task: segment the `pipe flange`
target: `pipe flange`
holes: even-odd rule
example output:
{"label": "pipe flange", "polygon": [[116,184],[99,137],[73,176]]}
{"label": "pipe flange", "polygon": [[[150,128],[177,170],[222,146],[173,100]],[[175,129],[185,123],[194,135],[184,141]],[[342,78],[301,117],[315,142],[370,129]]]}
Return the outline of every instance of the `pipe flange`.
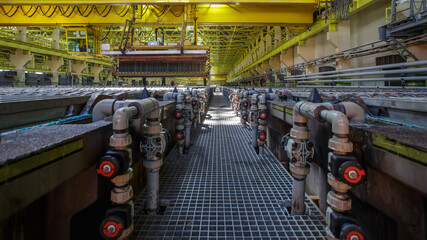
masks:
{"label": "pipe flange", "polygon": [[267,127],[264,125],[258,125],[258,130],[261,131],[266,131]]}
{"label": "pipe flange", "polygon": [[258,123],[263,125],[267,125],[267,120],[259,119],[258,118]]}
{"label": "pipe flange", "polygon": [[163,129],[161,124],[152,126],[148,126],[146,123],[144,126],[144,133],[147,134],[152,135],[156,135],[160,134],[160,133],[162,130]]}
{"label": "pipe flange", "polygon": [[132,119],[137,119],[141,117],[144,111],[143,107],[142,106],[142,105],[137,102],[132,102],[127,106],[130,107],[134,106],[137,110],[137,114],[133,116],[132,115]]}
{"label": "pipe flange", "polygon": [[301,139],[308,139],[310,136],[310,131],[305,131],[297,130],[293,128],[290,131],[290,135],[292,138]]}
{"label": "pipe flange", "polygon": [[130,145],[132,142],[132,137],[128,133],[126,137],[117,137],[113,134],[110,138],[110,143],[108,144],[112,147],[118,148],[122,147],[126,147]]}
{"label": "pipe flange", "polygon": [[160,168],[163,164],[163,160],[162,159],[156,160],[151,160],[145,159],[143,162],[143,166],[147,169],[156,169]]}
{"label": "pipe flange", "polygon": [[348,192],[351,188],[352,187],[347,184],[334,177],[331,173],[328,173],[327,178],[328,176],[328,180],[327,180],[332,189],[338,192],[344,193]]}
{"label": "pipe flange", "polygon": [[123,204],[125,203],[133,197],[133,190],[131,185],[129,185],[124,188],[114,188],[111,192],[111,201],[118,204]]}
{"label": "pipe flange", "polygon": [[125,173],[117,176],[110,180],[118,187],[123,186],[127,184],[128,184],[131,179],[133,175],[133,169],[131,168],[129,168]]}
{"label": "pipe flange", "polygon": [[259,110],[267,110],[267,106],[265,105],[261,105],[257,108],[259,108]]}
{"label": "pipe flange", "polygon": [[296,179],[300,180],[304,180],[309,173],[310,170],[310,166],[308,164],[303,166],[299,166],[292,163],[290,163],[289,166],[291,172],[293,177]]}
{"label": "pipe flange", "polygon": [[327,202],[331,207],[334,210],[338,212],[343,212],[351,210],[352,204],[351,198],[348,198],[348,196],[344,199],[336,193],[332,192],[334,191],[329,191],[327,195]]}
{"label": "pipe flange", "polygon": [[322,122],[326,120],[322,118],[320,113],[322,112],[320,111],[326,110],[330,110],[329,108],[323,105],[319,105],[319,106],[315,108],[313,112],[313,116],[317,121],[321,121]]}
{"label": "pipe flange", "polygon": [[330,138],[328,142],[328,146],[331,150],[341,152],[347,152],[345,153],[353,152],[353,146],[352,142],[348,141],[348,138],[342,139],[334,137],[332,138]]}

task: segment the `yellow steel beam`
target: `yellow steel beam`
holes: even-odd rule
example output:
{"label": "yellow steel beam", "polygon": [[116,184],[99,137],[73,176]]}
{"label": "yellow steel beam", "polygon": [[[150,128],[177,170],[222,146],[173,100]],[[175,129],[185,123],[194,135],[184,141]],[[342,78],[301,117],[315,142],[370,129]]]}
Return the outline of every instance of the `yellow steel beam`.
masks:
{"label": "yellow steel beam", "polygon": [[[336,24],[340,21],[336,20],[318,20],[308,30],[303,33],[299,35],[294,37],[280,46],[275,49],[252,63],[236,73],[232,75],[231,79],[232,79],[247,71],[253,67],[265,61],[287,49],[313,36],[327,28],[331,24]],[[350,14],[353,14],[359,11],[368,6],[377,0],[358,0],[354,4]],[[239,63],[234,66],[238,66],[240,63]]]}
{"label": "yellow steel beam", "polygon": [[15,49],[20,49],[32,52],[39,53],[43,55],[53,56],[57,56],[62,57],[68,59],[83,61],[90,63],[92,63],[110,66],[113,64],[111,62],[99,59],[91,58],[87,58],[83,59],[76,56],[71,55],[63,51],[61,51],[53,49],[45,48],[38,46],[30,44],[12,40],[0,38],[0,48]]}
{"label": "yellow steel beam", "polygon": [[[114,6],[57,6],[49,8],[49,6],[34,6],[0,5],[0,25],[7,26],[97,26],[123,25],[126,19],[130,19],[132,14],[132,10],[130,6],[126,5]],[[212,5],[199,5],[197,8],[198,25],[239,25],[246,24],[250,25],[279,24],[311,24],[313,19],[312,14],[314,10],[312,4],[262,5],[248,4],[242,4],[238,5],[221,5],[217,7]],[[182,16],[174,16],[182,10],[183,6],[175,6],[171,7],[172,12],[167,11],[159,17],[158,15],[161,11],[161,7],[156,10],[151,6],[146,6],[143,8],[149,8],[141,18],[136,20],[135,26],[146,25],[156,25],[161,26],[162,24],[175,25],[180,25],[182,21]],[[19,8],[14,16],[15,8]],[[192,23],[192,19],[189,19],[189,23]]]}
{"label": "yellow steel beam", "polygon": [[215,4],[235,4],[236,2],[241,3],[267,4],[304,4],[308,3],[315,4],[317,0],[237,0],[208,0],[210,1],[202,0],[139,0],[126,0],[122,1],[112,0],[8,0],[7,4],[28,5],[32,4],[37,5],[95,5],[118,4],[181,4],[204,4],[208,3]]}

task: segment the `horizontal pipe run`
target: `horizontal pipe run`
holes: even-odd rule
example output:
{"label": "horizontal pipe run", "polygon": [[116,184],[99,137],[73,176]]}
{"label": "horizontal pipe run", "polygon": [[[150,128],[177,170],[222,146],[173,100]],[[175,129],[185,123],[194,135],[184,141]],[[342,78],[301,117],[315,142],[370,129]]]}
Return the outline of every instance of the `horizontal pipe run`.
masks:
{"label": "horizontal pipe run", "polygon": [[356,68],[348,69],[344,69],[340,70],[323,72],[307,74],[304,76],[311,76],[329,74],[341,73],[354,72],[364,71],[368,70],[385,69],[392,68],[409,67],[425,65],[427,65],[427,60],[421,60],[423,61],[418,61],[401,63],[382,65],[375,66]]}
{"label": "horizontal pipe run", "polygon": [[401,80],[410,81],[420,81],[427,80],[427,76],[417,76],[415,77],[399,77],[379,78],[369,78],[363,79],[365,78],[353,79],[349,79],[329,80],[325,80],[303,81],[299,81],[297,82],[298,84],[303,83],[330,83],[349,82],[364,82],[383,81],[403,81]]}
{"label": "horizontal pipe run", "polygon": [[286,78],[285,81],[294,81],[312,79],[324,79],[331,78],[352,77],[356,76],[375,75],[393,74],[408,73],[427,73],[427,68],[425,67],[423,68],[415,68],[407,69],[387,70],[381,71],[365,72],[361,72],[359,71],[355,73],[336,74],[334,75],[321,76],[315,75],[317,76],[311,76],[303,75],[290,78]]}

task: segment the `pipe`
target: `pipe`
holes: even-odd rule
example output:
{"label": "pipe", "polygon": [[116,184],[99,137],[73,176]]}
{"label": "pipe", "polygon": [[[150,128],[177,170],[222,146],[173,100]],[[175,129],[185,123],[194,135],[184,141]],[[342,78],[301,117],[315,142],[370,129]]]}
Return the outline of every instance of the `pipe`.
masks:
{"label": "pipe", "polygon": [[252,132],[251,131],[252,141],[252,145],[255,149],[257,145],[257,126],[251,126]]}
{"label": "pipe", "polygon": [[252,145],[255,149],[258,145],[257,142],[258,124],[258,120],[255,116],[259,115],[258,114],[258,110],[257,101],[258,94],[254,93],[251,98],[250,117],[250,123],[252,131],[251,133],[252,139]]}
{"label": "pipe", "polygon": [[145,115],[151,112],[155,109],[159,107],[158,101],[153,98],[145,98],[147,99],[124,100],[106,99],[101,101],[97,103],[93,109],[92,114],[92,121],[94,122],[102,120],[107,117],[113,115],[115,111],[120,108],[129,106],[133,103],[138,110],[138,115]]}
{"label": "pipe", "polygon": [[339,111],[333,110],[330,110],[326,111],[321,111],[320,114],[322,118],[326,120],[330,123],[332,124],[332,131],[334,134],[345,135],[349,134],[349,122],[347,116],[343,113]]}
{"label": "pipe", "polygon": [[294,215],[301,215],[305,214],[305,205],[304,201],[305,195],[305,178],[301,180],[293,178],[292,193],[292,203],[291,214]]}
{"label": "pipe", "polygon": [[125,130],[129,128],[129,119],[134,116],[137,115],[138,111],[136,107],[132,106],[133,107],[123,107],[119,109],[114,113],[113,120],[113,130],[116,131],[121,131]]}
{"label": "pipe", "polygon": [[181,51],[183,51],[183,49],[185,38],[186,32],[187,16],[187,5],[184,5],[184,12],[182,24],[181,34],[180,43]]}
{"label": "pipe", "polygon": [[380,71],[366,72],[362,72],[350,73],[331,75],[323,76],[315,76],[307,77],[306,75],[302,75],[297,77],[289,78],[285,79],[285,81],[296,81],[300,80],[317,79],[337,78],[348,77],[362,76],[375,75],[393,74],[410,73],[422,73],[427,72],[427,68],[411,68],[409,69],[388,70]]}
{"label": "pipe", "polygon": [[[291,211],[293,215],[304,215],[306,210],[304,201],[305,187],[305,180],[310,170],[310,166],[307,162],[313,158],[314,152],[311,147],[307,147],[309,143],[308,139],[310,135],[307,125],[308,120],[306,116],[300,114],[299,110],[302,105],[297,103],[294,107],[293,122],[293,126],[290,132],[290,139],[286,143],[285,147],[288,157],[291,161],[289,167],[293,177],[292,205],[292,209]],[[305,151],[305,154],[301,155],[301,151]]]}
{"label": "pipe", "polygon": [[[125,101],[121,100],[119,101],[112,99],[106,99],[97,103],[93,109],[92,114],[92,121],[94,122],[102,120],[107,117],[113,115],[114,111],[118,109],[120,105],[123,106]],[[114,107],[113,105],[114,102]]]}
{"label": "pipe", "polygon": [[163,101],[170,101],[174,100],[177,96],[179,94],[172,92],[168,92],[166,93],[165,93],[163,97]]}
{"label": "pipe", "polygon": [[159,172],[160,168],[157,168],[153,169],[147,169],[147,194],[148,200],[146,204],[147,213],[152,215],[157,213],[157,211],[159,208]]}
{"label": "pipe", "polygon": [[[417,76],[413,77],[397,77],[377,78],[367,78],[351,79],[323,80],[315,81],[311,80],[305,81],[299,81],[297,82],[298,84],[303,83],[333,83],[352,82],[365,82],[384,81],[419,81],[426,80],[426,76]],[[332,78],[335,76],[330,76],[328,77]],[[333,86],[329,86],[327,87],[331,87]],[[288,79],[285,80],[288,81]],[[294,80],[289,80],[292,81]],[[371,87],[373,86],[368,86]]]}
{"label": "pipe", "polygon": [[365,113],[363,108],[359,105],[355,103],[351,102],[343,102],[339,103],[342,104],[345,108],[345,113],[348,119],[359,121],[365,121]]}
{"label": "pipe", "polygon": [[364,71],[368,70],[387,69],[397,68],[406,67],[411,67],[415,66],[426,65],[427,64],[427,60],[423,60],[421,61],[417,61],[400,63],[383,65],[365,67],[359,68],[345,69],[333,71],[322,72],[307,74],[303,76],[314,76],[328,74],[328,75],[336,73],[356,72]]}
{"label": "pipe", "polygon": [[185,125],[185,143],[184,145],[186,149],[187,147],[187,150],[190,146],[190,136],[191,132],[190,134],[191,125]]}

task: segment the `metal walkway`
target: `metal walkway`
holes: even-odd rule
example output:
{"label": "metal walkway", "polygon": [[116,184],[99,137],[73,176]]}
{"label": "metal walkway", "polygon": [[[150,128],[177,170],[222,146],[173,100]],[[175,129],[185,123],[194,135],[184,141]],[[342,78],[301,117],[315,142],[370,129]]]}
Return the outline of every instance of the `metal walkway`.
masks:
{"label": "metal walkway", "polygon": [[284,169],[276,158],[268,151],[263,155],[257,155],[250,145],[250,130],[241,126],[239,118],[235,116],[222,95],[215,93],[212,100],[209,113],[211,117],[206,119],[203,126],[198,130],[193,131],[192,141],[193,145],[188,156],[178,157],[176,148],[167,158],[160,174],[160,197],[170,201],[165,211],[161,214],[152,216],[144,214],[143,208],[145,192],[135,204],[135,230],[132,239],[324,239],[325,219],[310,201],[306,199],[310,214],[303,216],[290,216],[282,201],[291,199],[292,183],[292,178]]}

